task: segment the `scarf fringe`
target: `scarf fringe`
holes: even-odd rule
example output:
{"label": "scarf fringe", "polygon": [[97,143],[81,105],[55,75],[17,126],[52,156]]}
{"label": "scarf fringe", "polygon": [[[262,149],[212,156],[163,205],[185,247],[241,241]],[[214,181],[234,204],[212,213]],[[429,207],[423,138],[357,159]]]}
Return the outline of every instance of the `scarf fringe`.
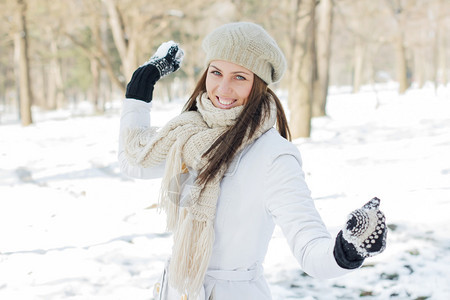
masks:
{"label": "scarf fringe", "polygon": [[214,229],[213,222],[209,221],[201,221],[195,220],[191,214],[187,213],[186,217],[178,226],[174,236],[174,240],[173,255],[169,266],[170,284],[181,293],[187,292],[189,296],[195,299],[198,295],[202,287],[205,274],[207,270],[211,256],[214,239]]}

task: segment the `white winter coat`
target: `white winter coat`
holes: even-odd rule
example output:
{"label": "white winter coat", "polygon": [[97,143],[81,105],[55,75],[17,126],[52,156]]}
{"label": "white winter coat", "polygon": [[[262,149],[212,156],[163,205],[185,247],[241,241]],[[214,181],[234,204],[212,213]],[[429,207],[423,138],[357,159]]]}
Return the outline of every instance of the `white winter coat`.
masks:
{"label": "white winter coat", "polygon": [[[335,238],[331,237],[316,209],[305,181],[300,153],[294,145],[280,136],[273,127],[235,157],[221,183],[221,192],[218,200],[215,224],[215,240],[208,270],[204,283],[207,300],[212,292],[215,300],[223,300],[256,299],[260,300],[271,299],[269,288],[264,278],[262,265],[271,239],[275,224],[280,226],[295,257],[304,271],[311,276],[318,278],[330,278],[340,276],[351,271],[338,266],[333,255]],[[150,104],[130,99],[124,100],[121,122],[121,133],[125,128],[150,126]],[[119,145],[119,159],[121,170],[132,177],[143,178],[154,177],[152,170],[129,165],[123,150],[123,145]]]}

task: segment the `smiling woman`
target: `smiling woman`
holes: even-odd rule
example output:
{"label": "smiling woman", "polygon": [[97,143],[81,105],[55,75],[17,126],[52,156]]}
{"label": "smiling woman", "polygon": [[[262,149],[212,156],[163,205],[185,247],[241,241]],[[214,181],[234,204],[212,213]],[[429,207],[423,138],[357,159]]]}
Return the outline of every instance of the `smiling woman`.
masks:
{"label": "smiling woman", "polygon": [[215,107],[227,109],[245,104],[252,88],[254,77],[254,73],[245,68],[233,63],[225,61],[212,61],[207,71],[206,86],[208,97],[212,102]]}
{"label": "smiling woman", "polygon": [[306,273],[317,278],[329,278],[343,275],[362,265],[365,258],[381,252],[385,249],[386,229],[384,216],[378,209],[380,201],[376,197],[362,208],[353,212],[337,237],[331,237],[315,206],[305,181],[300,154],[296,146],[289,142],[290,136],[286,118],[281,102],[268,85],[280,80],[286,68],[284,55],[275,42],[261,26],[251,23],[241,22],[223,25],[212,32],[204,39],[202,46],[206,54],[205,70],[180,114],[157,132],[150,127],[150,112],[153,88],[159,78],[179,69],[184,52],[173,42],[164,43],[149,61],[135,71],[128,85],[122,111],[119,144],[119,158],[121,170],[131,176],[139,178],[152,178],[154,167],[165,160],[165,172],[162,179],[160,204],[167,214],[167,228],[173,232],[174,239],[172,255],[155,290],[156,299],[198,299],[205,300],[252,299],[271,300],[270,290],[263,275],[262,266],[275,225],[280,226],[295,256]]}

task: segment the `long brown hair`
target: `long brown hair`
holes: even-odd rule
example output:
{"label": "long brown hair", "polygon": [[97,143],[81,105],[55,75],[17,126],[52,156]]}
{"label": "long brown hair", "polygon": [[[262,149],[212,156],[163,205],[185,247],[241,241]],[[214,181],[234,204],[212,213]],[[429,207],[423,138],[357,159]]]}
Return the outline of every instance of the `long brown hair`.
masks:
{"label": "long brown hair", "polygon": [[[270,102],[272,98],[276,104],[277,114],[277,129],[281,135],[286,139],[291,140],[291,136],[286,116],[281,103],[279,99],[273,91],[268,87],[266,83],[255,74],[252,88],[241,114],[234,125],[219,137],[203,155],[209,157],[209,162],[198,175],[197,179],[200,184],[205,184],[217,174],[222,167],[228,167],[246,135],[250,138],[254,135],[255,131],[268,115],[270,108]],[[204,93],[206,93],[206,85],[207,69],[201,77],[188,101],[183,108],[183,112],[188,111],[197,111],[197,98]]]}

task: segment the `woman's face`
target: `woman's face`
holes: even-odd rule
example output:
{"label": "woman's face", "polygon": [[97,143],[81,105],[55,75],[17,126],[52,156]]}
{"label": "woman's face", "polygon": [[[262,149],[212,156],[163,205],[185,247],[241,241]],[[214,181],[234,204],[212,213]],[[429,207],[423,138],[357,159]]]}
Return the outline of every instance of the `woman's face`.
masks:
{"label": "woman's face", "polygon": [[215,107],[223,109],[228,109],[245,104],[251,91],[254,79],[254,74],[246,68],[227,61],[215,60],[210,63],[206,79],[206,88],[208,97],[212,102]]}

